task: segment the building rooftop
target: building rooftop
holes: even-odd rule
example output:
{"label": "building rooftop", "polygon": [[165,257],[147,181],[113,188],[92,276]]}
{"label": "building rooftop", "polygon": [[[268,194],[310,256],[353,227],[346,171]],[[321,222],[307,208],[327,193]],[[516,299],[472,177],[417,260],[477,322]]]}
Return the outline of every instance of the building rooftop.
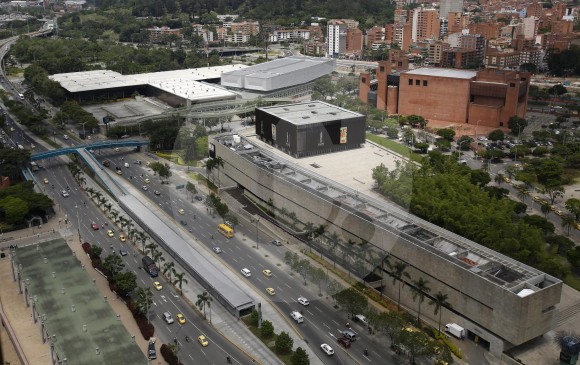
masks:
{"label": "building rooftop", "polygon": [[192,69],[177,70],[130,75],[123,75],[117,72],[109,70],[102,70],[56,74],[49,77],[60,84],[63,88],[72,93],[126,87],[150,85],[162,90],[190,100],[211,99],[218,97],[235,95],[220,87],[198,82],[204,80],[219,79],[222,73],[243,69],[245,65],[227,65]]}
{"label": "building rooftop", "polygon": [[320,101],[312,101],[309,102],[259,108],[279,118],[289,122],[295,125],[304,125],[337,120],[362,116],[361,114],[345,109]]}
{"label": "building rooftop", "polygon": [[[549,276],[538,270],[435,225],[411,214],[403,208],[380,197],[373,190],[372,169],[381,163],[387,166],[395,164],[390,152],[368,143],[363,148],[301,159],[291,159],[281,152],[271,148],[254,136],[247,138],[242,136],[240,144],[252,144],[255,148],[235,152],[283,179],[291,180],[297,185],[325,200],[337,202],[362,216],[368,216],[376,226],[397,235],[406,241],[429,251],[515,294],[526,288],[536,291],[541,290],[536,284],[544,280]],[[228,137],[223,136],[219,141],[225,141]],[[354,168],[345,169],[346,165]]]}
{"label": "building rooftop", "polygon": [[412,70],[400,74],[416,75],[423,76],[430,76],[451,78],[468,79],[475,78],[477,73],[476,71],[460,70],[455,69],[439,68],[420,68]]}

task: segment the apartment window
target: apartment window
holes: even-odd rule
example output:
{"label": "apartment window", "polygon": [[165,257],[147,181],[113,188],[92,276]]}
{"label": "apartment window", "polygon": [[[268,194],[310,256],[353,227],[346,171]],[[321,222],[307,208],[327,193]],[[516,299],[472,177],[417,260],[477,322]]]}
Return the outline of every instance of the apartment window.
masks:
{"label": "apartment window", "polygon": [[380,66],[380,72],[383,73],[385,72],[385,70],[384,66]]}
{"label": "apartment window", "polygon": [[428,86],[428,81],[427,80],[423,80],[423,86],[426,86],[424,87]]}
{"label": "apartment window", "polygon": [[366,79],[364,76],[361,81],[362,81],[363,84],[366,84]]}
{"label": "apartment window", "polygon": [[413,85],[413,79],[409,79],[408,84],[409,85]]}
{"label": "apartment window", "polygon": [[421,82],[421,80],[415,80],[415,84],[416,86],[420,86]]}
{"label": "apartment window", "polygon": [[510,87],[515,87],[515,83],[510,83]]}

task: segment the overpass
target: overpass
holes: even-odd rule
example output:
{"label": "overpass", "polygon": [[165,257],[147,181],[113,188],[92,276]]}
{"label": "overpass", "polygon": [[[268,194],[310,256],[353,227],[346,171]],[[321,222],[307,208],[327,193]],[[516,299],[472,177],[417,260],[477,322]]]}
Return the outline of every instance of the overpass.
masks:
{"label": "overpass", "polygon": [[148,141],[126,140],[120,141],[111,141],[99,142],[88,145],[81,145],[70,147],[58,149],[36,153],[31,155],[31,161],[36,161],[48,158],[61,156],[62,155],[73,154],[81,155],[80,150],[84,149],[95,150],[105,149],[109,148],[132,147],[137,147],[150,144]]}

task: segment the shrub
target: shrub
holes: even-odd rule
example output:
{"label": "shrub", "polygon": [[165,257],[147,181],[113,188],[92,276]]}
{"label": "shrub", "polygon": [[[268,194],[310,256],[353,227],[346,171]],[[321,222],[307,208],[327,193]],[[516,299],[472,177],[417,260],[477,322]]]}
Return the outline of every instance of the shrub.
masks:
{"label": "shrub", "polygon": [[250,317],[250,325],[258,327],[259,316],[258,311],[254,309],[251,314]]}
{"label": "shrub", "polygon": [[265,320],[262,322],[262,326],[260,328],[260,334],[262,338],[270,338],[274,333],[274,328],[272,322],[268,321],[269,320]]}
{"label": "shrub", "polygon": [[287,332],[281,332],[277,337],[275,342],[275,346],[276,352],[281,354],[288,353],[292,348],[293,344],[293,340]]}
{"label": "shrub", "polygon": [[459,358],[461,359],[462,355],[459,349],[449,341],[448,337],[443,333],[439,333],[437,330],[433,329],[434,338],[444,343],[447,348],[455,355]]}
{"label": "shrub", "polygon": [[82,245],[83,250],[86,254],[90,254],[91,252],[91,246],[88,242],[84,242]]}
{"label": "shrub", "polygon": [[169,346],[165,344],[161,344],[160,352],[165,361],[170,365],[178,365],[178,359],[177,357]]}
{"label": "shrub", "polygon": [[154,327],[150,322],[149,324],[147,320],[148,319],[143,316],[135,316],[134,314],[134,317],[144,339],[149,340],[150,338],[154,336]]}

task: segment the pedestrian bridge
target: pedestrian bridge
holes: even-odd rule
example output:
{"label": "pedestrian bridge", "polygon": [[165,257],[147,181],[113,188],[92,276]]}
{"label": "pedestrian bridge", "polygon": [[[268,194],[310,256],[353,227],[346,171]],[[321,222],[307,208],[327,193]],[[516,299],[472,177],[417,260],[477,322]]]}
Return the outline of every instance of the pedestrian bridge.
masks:
{"label": "pedestrian bridge", "polygon": [[63,155],[72,154],[80,154],[80,149],[91,150],[95,150],[111,148],[130,147],[137,147],[150,144],[148,141],[126,140],[120,141],[110,141],[98,142],[91,144],[81,145],[53,150],[36,153],[31,155],[31,161],[36,161],[48,158],[55,157]]}

